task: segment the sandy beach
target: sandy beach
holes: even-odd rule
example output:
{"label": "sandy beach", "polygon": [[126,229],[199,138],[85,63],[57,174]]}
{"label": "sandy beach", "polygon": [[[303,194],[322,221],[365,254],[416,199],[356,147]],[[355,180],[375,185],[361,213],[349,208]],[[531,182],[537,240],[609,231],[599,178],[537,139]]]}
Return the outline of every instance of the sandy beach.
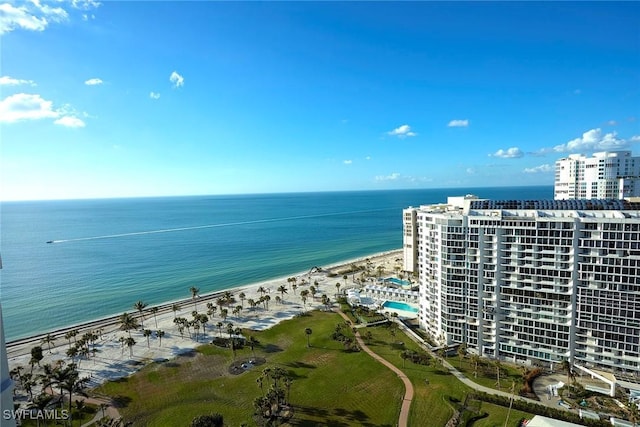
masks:
{"label": "sandy beach", "polygon": [[[99,337],[90,348],[95,348],[95,355],[90,354],[76,359],[81,377],[89,377],[88,388],[94,387],[106,381],[130,375],[154,360],[173,358],[209,341],[220,333],[218,325],[222,323],[222,332],[226,331],[229,322],[235,327],[256,330],[264,330],[303,311],[323,308],[321,295],[326,295],[334,302],[337,292],[343,293],[346,289],[360,286],[361,273],[349,274],[344,280],[344,271],[354,265],[363,267],[367,265],[373,277],[378,273],[378,267],[382,267],[384,276],[394,275],[401,265],[402,250],[394,250],[318,268],[290,276],[234,288],[158,305],[154,315],[150,307],[146,307],[142,315],[132,308],[126,311],[153,333],[148,337],[144,336],[142,328],[131,330],[131,336],[137,343],[130,349],[122,344],[120,338],[129,336],[128,332],[120,330],[119,315],[50,332],[55,341],[50,346],[42,340],[47,334],[40,335],[8,343],[7,348],[10,370],[21,365],[27,372],[30,368],[31,350],[34,346],[42,346],[44,358],[39,365],[71,362],[66,350],[74,345],[74,338],[64,338],[69,331],[78,330],[77,339],[87,332],[92,332]],[[203,314],[207,313],[207,302],[218,308],[209,318],[204,332],[200,328],[198,340],[184,329],[182,336],[173,320],[177,316],[191,320],[193,311]],[[228,316],[223,320],[217,301],[226,292],[230,292],[235,300],[228,308]],[[315,298],[309,295],[304,302],[300,291],[309,290],[312,285],[316,289]],[[258,301],[262,295],[269,296],[269,302],[250,307],[251,300]],[[27,396],[17,394],[16,402],[27,402]],[[234,314],[233,309],[239,305],[244,308]],[[158,330],[165,331],[161,339],[156,335]],[[176,303],[181,308],[175,313],[172,308]],[[286,294],[277,290],[282,286],[286,287]],[[35,366],[34,374],[42,368]],[[239,299],[242,292],[245,299]]]}

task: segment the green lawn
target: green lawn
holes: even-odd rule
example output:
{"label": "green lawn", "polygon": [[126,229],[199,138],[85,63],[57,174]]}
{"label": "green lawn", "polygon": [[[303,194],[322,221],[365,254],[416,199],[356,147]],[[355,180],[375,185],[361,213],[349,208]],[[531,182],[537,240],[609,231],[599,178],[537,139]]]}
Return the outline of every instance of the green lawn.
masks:
{"label": "green lawn", "polygon": [[[267,358],[267,363],[236,376],[229,375],[227,370],[233,359],[231,351],[209,345],[201,347],[196,355],[160,364],[151,364],[137,374],[125,379],[105,384],[97,391],[118,398],[122,403],[121,413],[125,419],[146,426],[187,425],[195,416],[215,412],[223,414],[226,425],[238,426],[244,423],[255,425],[252,417],[254,399],[262,393],[256,381],[264,368],[278,366],[284,368],[293,379],[289,397],[295,412],[290,425],[303,426],[327,425],[344,426],[395,426],[404,392],[402,382],[389,370],[384,368],[364,352],[346,353],[341,343],[330,338],[337,324],[344,321],[338,314],[315,311],[306,316],[282,322],[268,330],[260,332],[246,331],[260,341],[260,346],[255,349],[256,356]],[[424,425],[424,420],[429,420],[429,426],[444,426],[454,412],[447,400],[448,395],[462,401],[471,390],[445,371],[432,358],[430,366],[417,365],[407,360],[404,367],[400,355],[402,347],[391,344],[403,341],[406,349],[420,350],[417,344],[398,330],[394,338],[387,325],[360,329],[362,333],[371,332],[370,348],[403,370],[414,384],[415,399],[412,405],[409,426]],[[475,427],[503,426],[506,418],[507,408],[481,402],[481,411],[489,412],[489,416],[474,423]],[[514,425],[517,420],[531,415],[512,410],[510,417]],[[247,358],[252,356],[249,348],[238,351],[237,358]],[[307,338],[304,331],[307,327],[312,329],[310,340],[312,347],[306,348]],[[351,335],[350,328],[344,328],[345,335]]]}
{"label": "green lawn", "polygon": [[[244,422],[252,426],[253,400],[262,394],[256,380],[265,367],[279,366],[285,369],[294,380],[289,394],[295,413],[292,423],[299,426],[328,425],[361,426],[365,425],[392,426],[396,424],[404,388],[399,379],[364,353],[344,353],[341,343],[331,340],[330,336],[336,325],[343,320],[335,313],[313,312],[308,316],[283,322],[264,332],[251,332],[262,344],[255,349],[256,356],[266,357],[266,364],[236,376],[227,375],[227,369],[232,360],[232,351],[209,346],[193,358],[180,358],[176,362],[149,365],[137,374],[122,380],[105,384],[97,391],[113,396],[119,396],[122,403],[121,413],[126,420],[134,421],[135,425],[155,426],[186,425],[197,415],[215,412],[223,413],[225,424],[237,426]],[[312,329],[311,348],[307,348],[304,330],[308,327]],[[248,348],[238,352],[238,357],[252,357]]]}

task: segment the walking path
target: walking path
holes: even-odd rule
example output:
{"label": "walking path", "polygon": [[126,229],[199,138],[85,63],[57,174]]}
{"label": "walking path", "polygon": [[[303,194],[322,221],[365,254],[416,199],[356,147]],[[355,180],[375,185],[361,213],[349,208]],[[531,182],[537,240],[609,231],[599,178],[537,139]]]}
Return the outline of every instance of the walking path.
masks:
{"label": "walking path", "polygon": [[[459,380],[469,387],[479,391],[504,397],[517,399],[523,401],[540,405],[543,402],[519,396],[515,396],[511,393],[505,392],[480,385],[471,380],[447,361],[446,360],[442,360],[444,367]],[[439,358],[439,356],[433,353],[429,347],[425,342],[401,321],[396,321],[400,329],[408,336],[417,343],[434,358]]]}
{"label": "walking path", "polygon": [[[355,336],[358,344],[365,352],[378,361],[397,374],[399,378],[403,381],[405,387],[405,391],[398,422],[398,427],[408,427],[408,422],[410,408],[414,395],[414,391],[412,383],[404,373],[394,365],[374,352],[365,344],[360,335],[356,330]],[[341,310],[336,311],[346,320],[351,321]]]}

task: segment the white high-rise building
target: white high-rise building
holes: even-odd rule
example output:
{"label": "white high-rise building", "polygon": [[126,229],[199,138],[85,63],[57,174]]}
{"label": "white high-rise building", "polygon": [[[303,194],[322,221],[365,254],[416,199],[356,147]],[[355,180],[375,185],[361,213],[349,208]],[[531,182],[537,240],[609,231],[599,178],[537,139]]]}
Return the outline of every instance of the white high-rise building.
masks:
{"label": "white high-rise building", "polygon": [[447,204],[424,206],[403,210],[405,271],[418,272],[420,291],[419,324],[439,343],[465,343],[470,351],[484,356],[524,363],[550,364],[567,360],[587,367],[615,371],[637,381],[640,377],[640,205],[625,200],[489,201],[467,196],[463,198],[450,198]]}
{"label": "white high-rise building", "polygon": [[555,200],[576,199],[620,199],[640,196],[640,157],[632,157],[631,151],[620,151],[616,152],[602,152],[594,153],[592,157],[588,157],[578,154],[572,154],[555,162],[555,175],[554,196]]}

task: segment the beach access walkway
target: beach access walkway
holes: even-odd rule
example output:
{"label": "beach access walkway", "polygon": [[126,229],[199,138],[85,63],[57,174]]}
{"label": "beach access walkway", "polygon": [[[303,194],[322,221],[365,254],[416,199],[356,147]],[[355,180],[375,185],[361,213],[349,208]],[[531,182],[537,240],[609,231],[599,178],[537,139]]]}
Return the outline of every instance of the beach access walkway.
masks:
{"label": "beach access walkway", "polygon": [[[407,427],[411,404],[414,396],[414,389],[412,383],[404,373],[394,365],[374,352],[365,344],[358,331],[356,330],[355,336],[358,344],[366,353],[395,373],[403,381],[405,388],[405,392],[402,403],[398,423],[398,427]],[[350,321],[350,320],[343,312],[338,309],[337,311],[345,320]]]}

